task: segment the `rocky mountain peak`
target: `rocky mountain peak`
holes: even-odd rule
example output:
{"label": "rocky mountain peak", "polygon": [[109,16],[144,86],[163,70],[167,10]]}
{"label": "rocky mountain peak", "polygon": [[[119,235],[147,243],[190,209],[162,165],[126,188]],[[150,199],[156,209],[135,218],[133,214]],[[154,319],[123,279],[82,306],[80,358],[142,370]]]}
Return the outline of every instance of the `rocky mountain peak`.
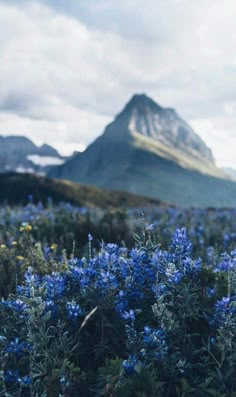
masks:
{"label": "rocky mountain peak", "polygon": [[138,114],[142,115],[146,113],[147,112],[162,112],[163,108],[159,105],[153,100],[145,94],[136,94],[132,96],[132,97],[115,119],[115,121],[118,120],[129,119],[135,111]]}
{"label": "rocky mountain peak", "polygon": [[137,109],[136,110],[143,112],[148,110],[155,111],[161,111],[164,109],[152,99],[145,94],[135,94],[127,104],[124,109],[124,113],[126,111]]}
{"label": "rocky mountain peak", "polygon": [[214,163],[214,158],[212,152],[206,145],[199,135],[197,135],[194,131],[177,113],[174,108],[165,108],[161,106],[145,94],[135,94],[126,105],[122,111],[118,114],[113,122],[106,127],[105,134],[109,139],[124,140],[130,139],[130,136],[137,134],[141,135],[159,142],[169,148],[181,150],[186,155],[193,157],[202,158],[211,162]]}

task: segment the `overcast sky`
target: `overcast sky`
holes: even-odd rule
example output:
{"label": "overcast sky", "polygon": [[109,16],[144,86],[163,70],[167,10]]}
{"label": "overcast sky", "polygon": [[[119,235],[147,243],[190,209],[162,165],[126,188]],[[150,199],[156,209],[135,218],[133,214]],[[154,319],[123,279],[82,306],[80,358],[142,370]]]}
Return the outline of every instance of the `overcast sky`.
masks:
{"label": "overcast sky", "polygon": [[146,93],[162,106],[174,107],[181,117],[187,121],[212,149],[218,165],[232,166],[236,168],[236,33],[235,25],[236,0],[48,0],[0,0],[0,135],[25,135],[38,144],[46,142],[53,145],[63,154],[69,154],[75,150],[81,150],[102,133],[105,126],[119,112],[134,93]]}

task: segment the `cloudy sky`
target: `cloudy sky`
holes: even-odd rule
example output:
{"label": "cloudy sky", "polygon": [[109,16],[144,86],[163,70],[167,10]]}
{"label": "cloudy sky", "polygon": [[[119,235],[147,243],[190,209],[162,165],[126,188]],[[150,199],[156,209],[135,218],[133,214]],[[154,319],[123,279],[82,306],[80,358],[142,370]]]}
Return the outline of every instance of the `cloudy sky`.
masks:
{"label": "cloudy sky", "polygon": [[212,149],[218,165],[232,166],[236,168],[236,33],[235,25],[236,0],[138,0],[8,0],[0,0],[0,135],[25,135],[38,144],[46,142],[51,144],[64,154],[83,149],[103,132],[104,127],[119,112],[134,93],[146,93],[163,106],[175,108],[181,117],[190,123]]}

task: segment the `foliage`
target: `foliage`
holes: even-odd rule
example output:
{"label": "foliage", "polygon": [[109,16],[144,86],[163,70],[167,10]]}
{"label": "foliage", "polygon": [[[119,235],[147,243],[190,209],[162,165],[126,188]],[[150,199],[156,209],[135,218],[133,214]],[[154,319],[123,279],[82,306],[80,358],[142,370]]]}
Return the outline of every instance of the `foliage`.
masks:
{"label": "foliage", "polygon": [[139,209],[127,210],[121,209],[106,209],[78,207],[64,202],[54,206],[50,198],[45,206],[40,202],[34,205],[34,198],[29,195],[27,205],[20,207],[0,207],[0,296],[7,297],[9,292],[15,292],[16,284],[22,281],[24,273],[34,260],[38,273],[44,274],[48,271],[54,271],[65,262],[69,256],[81,257],[88,256],[89,248],[88,235],[89,231],[93,235],[92,252],[93,256],[97,254],[105,242],[113,242],[131,249],[134,243],[133,234],[138,245],[137,236],[142,236],[147,225],[153,225],[152,238],[156,237],[154,242],[167,249],[172,235],[176,228],[186,227],[192,242],[192,255],[201,257],[207,265],[213,265],[217,263],[220,253],[229,252],[235,249],[236,239],[236,218],[234,209],[186,209],[162,207],[149,207],[144,209],[145,219]]}
{"label": "foliage", "polygon": [[[154,397],[217,396],[234,397],[236,393],[235,367],[236,363],[236,307],[235,280],[236,252],[232,248],[226,253],[231,243],[225,238],[222,244],[215,234],[217,229],[229,236],[233,233],[229,228],[235,221],[228,216],[228,211],[209,211],[208,217],[216,223],[212,226],[206,222],[206,213],[194,210],[184,213],[176,209],[162,210],[157,221],[146,225],[142,216],[138,225],[132,213],[115,215],[129,228],[124,230],[139,231],[134,235],[135,245],[129,248],[121,244],[103,242],[99,247],[91,229],[87,231],[85,256],[78,257],[72,243],[72,252],[69,258],[57,236],[63,236],[78,218],[89,219],[90,225],[100,225],[103,218],[108,222],[110,214],[94,212],[90,219],[86,211],[64,204],[58,207],[45,208],[29,204],[21,210],[6,208],[2,209],[3,228],[0,258],[4,280],[2,285],[3,297],[0,307],[0,396],[16,397],[20,396],[41,397],[91,396],[124,397]],[[184,219],[190,232],[191,241],[184,227],[173,230],[178,222],[181,226]],[[215,247],[210,249],[202,240],[213,243]],[[170,242],[165,241],[171,229],[173,233]],[[197,254],[197,243],[203,256],[201,260]],[[218,248],[224,248],[224,255],[218,255]],[[56,228],[59,224],[62,229],[56,235]],[[149,213],[146,219],[150,220],[154,214]],[[9,282],[8,289],[3,286]]]}

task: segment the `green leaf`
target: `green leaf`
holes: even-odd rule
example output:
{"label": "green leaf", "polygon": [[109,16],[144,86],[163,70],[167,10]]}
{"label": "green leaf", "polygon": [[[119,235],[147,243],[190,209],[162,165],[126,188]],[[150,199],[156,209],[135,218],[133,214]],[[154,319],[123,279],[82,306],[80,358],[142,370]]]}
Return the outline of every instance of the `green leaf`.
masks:
{"label": "green leaf", "polygon": [[142,369],[142,364],[139,360],[138,362],[135,366],[134,369],[139,375]]}
{"label": "green leaf", "polygon": [[49,311],[44,315],[43,314],[42,319],[45,323],[46,322],[51,318],[51,311]]}

